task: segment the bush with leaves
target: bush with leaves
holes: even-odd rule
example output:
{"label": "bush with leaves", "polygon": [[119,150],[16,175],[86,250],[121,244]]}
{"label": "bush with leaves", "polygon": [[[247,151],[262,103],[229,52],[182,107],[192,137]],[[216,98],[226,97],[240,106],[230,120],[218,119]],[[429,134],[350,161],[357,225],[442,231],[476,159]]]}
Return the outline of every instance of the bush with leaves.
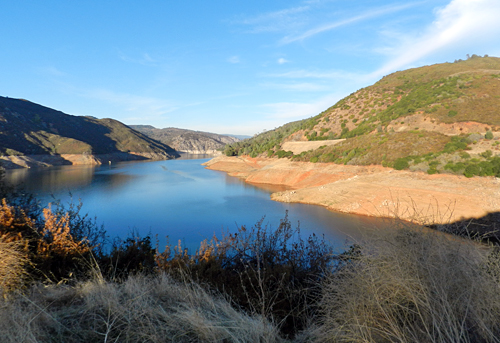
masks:
{"label": "bush with leaves", "polygon": [[109,253],[104,253],[99,256],[99,262],[101,271],[107,279],[116,280],[125,280],[130,276],[138,274],[148,275],[154,273],[155,269],[155,258],[156,250],[152,245],[150,236],[141,237],[136,233],[132,232],[130,236],[123,241],[119,238],[115,239]]}
{"label": "bush with leaves", "polygon": [[250,229],[243,226],[235,233],[229,234],[219,239],[214,237],[210,242],[205,241],[194,255],[189,255],[180,245],[172,250],[168,249],[163,253],[158,255],[158,268],[180,278],[189,277],[202,284],[207,284],[229,295],[233,301],[251,313],[257,313],[278,324],[285,336],[292,336],[305,327],[307,320],[316,309],[316,302],[324,272],[330,265],[334,257],[332,248],[325,240],[313,235],[304,240],[300,235],[300,227],[293,228],[286,215],[275,230],[263,225],[264,218]]}

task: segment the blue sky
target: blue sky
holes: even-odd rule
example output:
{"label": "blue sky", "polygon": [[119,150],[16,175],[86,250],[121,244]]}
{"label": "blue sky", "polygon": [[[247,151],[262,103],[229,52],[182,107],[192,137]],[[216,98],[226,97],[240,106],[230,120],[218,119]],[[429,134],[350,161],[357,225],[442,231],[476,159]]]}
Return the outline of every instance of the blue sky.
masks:
{"label": "blue sky", "polygon": [[176,127],[222,133],[251,135],[318,114],[345,96],[378,80],[383,76],[398,70],[467,58],[466,54],[500,56],[500,0],[476,0],[384,1],[380,0],[238,1],[198,0],[90,1],[11,1],[3,0],[0,24],[0,95],[26,99],[70,114],[113,118],[128,124],[148,124],[159,128]]}

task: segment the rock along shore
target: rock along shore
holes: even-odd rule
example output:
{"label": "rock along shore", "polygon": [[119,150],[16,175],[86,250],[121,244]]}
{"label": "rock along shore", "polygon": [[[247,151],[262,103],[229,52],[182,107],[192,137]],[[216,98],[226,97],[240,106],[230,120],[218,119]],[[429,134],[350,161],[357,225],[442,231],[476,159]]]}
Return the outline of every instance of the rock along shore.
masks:
{"label": "rock along shore", "polygon": [[399,171],[379,166],[356,166],[325,163],[293,162],[287,159],[251,158],[247,156],[235,157],[219,156],[205,163],[206,168],[226,172],[230,175],[242,178],[249,183],[257,185],[280,185],[288,190],[272,193],[271,200],[320,205],[333,211],[377,217],[397,217],[401,219],[425,224],[438,223],[450,223],[461,219],[482,217],[490,212],[500,212],[500,179],[491,177],[478,177],[468,178],[461,176],[440,174],[430,175],[421,172]]}

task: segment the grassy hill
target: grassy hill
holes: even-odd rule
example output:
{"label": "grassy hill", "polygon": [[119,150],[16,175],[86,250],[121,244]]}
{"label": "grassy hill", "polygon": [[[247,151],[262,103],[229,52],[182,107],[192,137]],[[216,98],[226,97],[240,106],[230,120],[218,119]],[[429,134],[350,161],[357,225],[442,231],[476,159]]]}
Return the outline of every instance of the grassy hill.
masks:
{"label": "grassy hill", "polygon": [[94,155],[118,153],[135,153],[157,155],[172,157],[176,155],[173,149],[144,135],[113,119],[97,119],[92,117],[72,116],[56,110],[36,104],[26,100],[0,97],[0,153],[4,155],[48,155],[71,154],[89,154]]}
{"label": "grassy hill", "polygon": [[[386,76],[373,85],[356,91],[317,116],[302,121],[291,123],[241,143],[232,144],[226,148],[226,155],[242,154],[283,157],[290,157],[297,161],[328,162],[363,165],[376,164],[402,169],[421,170],[431,173],[444,172],[463,174],[467,176],[480,175],[500,175],[500,114],[500,59],[493,57],[481,57],[474,55],[470,59],[400,71]],[[346,138],[344,142],[295,155],[281,150],[281,144],[287,141],[326,140]]]}

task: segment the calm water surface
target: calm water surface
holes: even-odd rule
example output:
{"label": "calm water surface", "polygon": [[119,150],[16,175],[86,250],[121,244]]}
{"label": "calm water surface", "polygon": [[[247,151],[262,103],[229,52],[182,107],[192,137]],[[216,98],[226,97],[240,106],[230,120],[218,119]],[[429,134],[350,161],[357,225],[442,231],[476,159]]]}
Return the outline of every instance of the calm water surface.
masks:
{"label": "calm water surface", "polygon": [[125,238],[134,230],[142,235],[158,235],[161,245],[165,245],[167,235],[171,243],[175,243],[180,239],[186,247],[194,250],[203,239],[229,231],[234,232],[240,225],[251,227],[264,217],[264,223],[272,227],[277,227],[287,211],[291,222],[294,226],[299,225],[304,236],[312,233],[323,235],[340,249],[345,246],[347,239],[359,237],[361,231],[368,225],[373,225],[377,220],[363,217],[334,213],[318,206],[275,202],[270,200],[270,193],[277,190],[255,187],[225,173],[205,169],[201,164],[210,158],[193,159],[185,158],[174,160],[146,162],[130,162],[99,166],[65,166],[37,169],[24,169],[7,171],[6,181],[16,184],[21,184],[45,203],[58,199],[64,202],[81,199],[84,212],[97,217],[98,224],[103,224],[109,236]]}

